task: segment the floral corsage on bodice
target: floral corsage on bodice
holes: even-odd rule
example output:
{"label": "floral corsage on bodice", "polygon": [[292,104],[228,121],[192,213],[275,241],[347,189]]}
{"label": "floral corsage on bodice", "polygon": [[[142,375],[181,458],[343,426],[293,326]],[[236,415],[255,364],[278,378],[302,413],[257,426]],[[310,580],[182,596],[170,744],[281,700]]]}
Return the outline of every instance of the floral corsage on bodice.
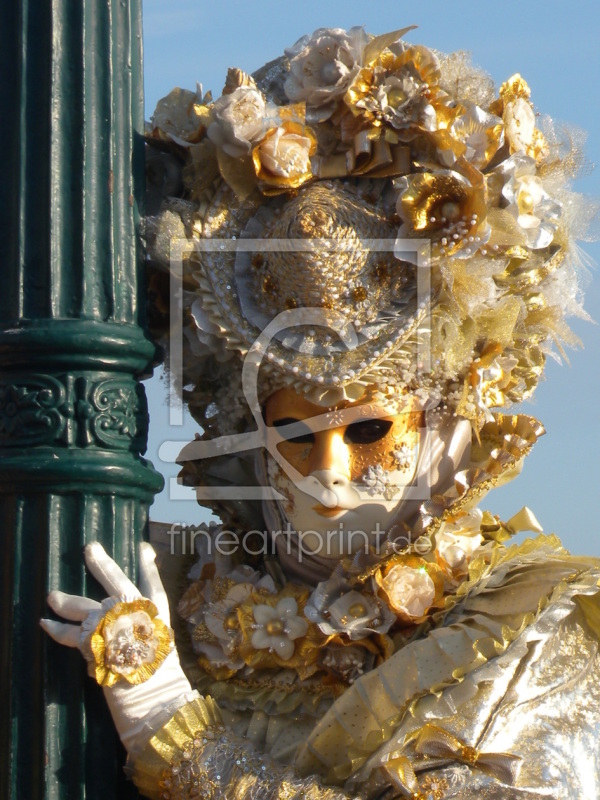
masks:
{"label": "floral corsage on bodice", "polygon": [[508,537],[512,530],[487,513],[475,508],[450,515],[438,527],[428,553],[425,535],[409,550],[371,559],[371,565],[359,569],[354,563],[339,562],[329,579],[311,587],[294,581],[275,581],[268,571],[268,559],[260,570],[243,563],[232,567],[230,559],[218,557],[202,564],[200,575],[190,586],[180,602],[179,613],[189,624],[193,648],[201,666],[216,681],[254,682],[277,675],[288,684],[316,680],[336,693],[436,624],[455,603],[460,586],[468,581],[473,565],[480,575],[498,542]]}

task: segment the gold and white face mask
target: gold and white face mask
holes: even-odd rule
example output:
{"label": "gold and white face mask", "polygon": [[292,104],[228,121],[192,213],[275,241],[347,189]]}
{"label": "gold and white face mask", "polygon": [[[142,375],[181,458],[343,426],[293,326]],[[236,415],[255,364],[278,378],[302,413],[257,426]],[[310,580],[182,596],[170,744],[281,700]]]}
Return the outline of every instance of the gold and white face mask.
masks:
{"label": "gold and white face mask", "polygon": [[286,473],[285,469],[269,457],[269,481],[284,497],[283,510],[290,523],[301,538],[304,549],[334,559],[365,549],[367,545],[378,546],[415,476],[423,416],[416,400],[407,396],[390,398],[378,396],[328,407],[316,405],[291,389],[283,388],[267,399],[265,411],[267,425],[285,431],[287,426],[296,425],[277,447],[280,456],[302,476],[315,478],[325,488],[323,503],[304,492]]}

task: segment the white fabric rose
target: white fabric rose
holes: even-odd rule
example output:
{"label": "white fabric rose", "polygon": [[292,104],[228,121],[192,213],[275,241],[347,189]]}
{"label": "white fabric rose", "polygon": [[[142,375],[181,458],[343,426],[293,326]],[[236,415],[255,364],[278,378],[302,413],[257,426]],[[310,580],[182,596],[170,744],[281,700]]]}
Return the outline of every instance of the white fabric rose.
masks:
{"label": "white fabric rose", "polygon": [[528,246],[533,249],[541,249],[550,245],[553,240],[562,210],[561,205],[552,199],[544,188],[542,181],[536,174],[536,164],[533,158],[518,153],[505,161],[500,170],[507,180],[502,190],[502,195],[509,202],[508,209],[516,218],[526,237]]}
{"label": "white fabric rose", "polygon": [[390,604],[394,611],[412,618],[418,618],[424,615],[434,601],[435,595],[435,584],[424,568],[416,569],[401,565],[395,565],[382,580],[381,584],[388,597]]}
{"label": "white fabric rose", "polygon": [[253,144],[257,143],[264,135],[266,124],[266,105],[262,93],[253,86],[241,86],[231,93],[223,96],[214,103],[213,110],[213,121],[207,129],[207,135],[215,144],[232,157],[241,157],[250,153]]}
{"label": "white fabric rose", "polygon": [[291,101],[306,101],[309,106],[320,107],[343,95],[359,70],[363,51],[368,41],[366,33],[362,27],[355,27],[347,31],[340,29],[318,29],[310,36],[304,36],[285,52],[290,61],[290,71],[284,85],[285,92]]}
{"label": "white fabric rose", "polygon": [[298,178],[310,171],[310,151],[312,144],[311,140],[307,137],[287,131],[282,127],[277,127],[261,144],[258,150],[261,166],[275,176],[290,179]]}
{"label": "white fabric rose", "polygon": [[252,636],[252,646],[257,649],[267,649],[286,661],[292,657],[295,649],[294,641],[307,633],[308,627],[308,622],[297,614],[298,609],[296,599],[289,597],[279,601],[276,607],[268,605],[257,605],[253,611],[255,623],[255,630]]}

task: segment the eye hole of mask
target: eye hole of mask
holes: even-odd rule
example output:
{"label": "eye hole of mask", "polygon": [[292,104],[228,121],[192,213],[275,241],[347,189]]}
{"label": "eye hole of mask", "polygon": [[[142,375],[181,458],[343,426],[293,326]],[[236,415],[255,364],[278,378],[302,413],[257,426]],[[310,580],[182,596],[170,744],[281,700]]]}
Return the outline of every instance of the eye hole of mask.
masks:
{"label": "eye hole of mask", "polygon": [[298,435],[286,435],[285,439],[289,442],[297,444],[310,444],[314,443],[314,434],[302,421],[292,418],[285,418],[274,421],[273,426],[277,428],[289,425],[295,424],[298,430]]}
{"label": "eye hole of mask", "polygon": [[346,428],[344,436],[344,442],[348,444],[371,444],[385,437],[393,425],[393,421],[382,419],[372,419],[368,420],[361,420],[350,425]]}

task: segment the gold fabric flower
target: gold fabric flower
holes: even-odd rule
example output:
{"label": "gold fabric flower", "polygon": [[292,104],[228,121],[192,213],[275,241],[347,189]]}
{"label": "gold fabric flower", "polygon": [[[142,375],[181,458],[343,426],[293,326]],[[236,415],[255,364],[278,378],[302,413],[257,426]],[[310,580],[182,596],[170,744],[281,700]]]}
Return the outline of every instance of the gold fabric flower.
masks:
{"label": "gold fabric flower", "polygon": [[440,91],[438,86],[440,74],[438,58],[429,50],[423,46],[408,47],[397,55],[387,48],[372,62],[359,71],[345,95],[345,102],[355,116],[359,118],[370,127],[388,126],[394,129],[404,129],[412,127],[432,131],[437,127],[435,104]]}
{"label": "gold fabric flower", "polygon": [[[457,169],[415,174],[398,179],[395,184],[400,190],[397,205],[397,212],[403,222],[399,232],[399,240],[406,238],[430,240],[432,260],[460,253],[465,256],[473,255],[489,237],[490,230],[486,220],[486,189],[484,177],[476,168],[461,158],[457,163]],[[402,251],[402,242],[398,241],[395,253],[403,259],[413,261],[416,254]]]}
{"label": "gold fabric flower", "polygon": [[110,687],[122,679],[131,684],[140,684],[149,679],[157,670],[173,648],[173,639],[171,630],[158,617],[158,610],[150,600],[141,598],[128,602],[119,602],[107,611],[98,624],[91,637],[90,647],[95,663],[95,678],[101,686]]}

